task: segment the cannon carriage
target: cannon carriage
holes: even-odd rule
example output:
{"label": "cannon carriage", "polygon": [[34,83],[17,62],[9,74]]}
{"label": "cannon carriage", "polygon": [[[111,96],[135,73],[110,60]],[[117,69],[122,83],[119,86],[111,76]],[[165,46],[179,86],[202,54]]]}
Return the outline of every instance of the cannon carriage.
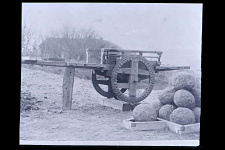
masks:
{"label": "cannon carriage", "polygon": [[135,104],[145,99],[151,92],[154,86],[155,80],[155,73],[162,71],[174,70],[183,69],[190,69],[190,66],[161,66],[161,58],[162,52],[158,51],[131,50],[125,50],[110,48],[104,48],[100,49],[86,49],[86,63],[80,63],[60,61],[49,61],[27,60],[21,62],[24,64],[30,64],[46,66],[51,66],[73,68],[81,68],[92,69],[92,82],[93,86],[98,93],[103,96],[109,98],[114,98],[118,100],[133,104]]}
{"label": "cannon carriage", "polygon": [[95,89],[98,93],[105,97],[110,98],[114,98],[130,103],[137,103],[145,99],[151,92],[154,86],[155,78],[155,73],[161,70],[180,69],[188,69],[189,67],[164,68],[160,68],[161,63],[160,59],[161,59],[162,52],[158,51],[129,50],[121,50],[109,48],[104,48],[102,49],[87,49],[87,56],[86,63],[94,63],[107,66],[109,66],[100,70],[96,69],[92,69],[92,82]]}

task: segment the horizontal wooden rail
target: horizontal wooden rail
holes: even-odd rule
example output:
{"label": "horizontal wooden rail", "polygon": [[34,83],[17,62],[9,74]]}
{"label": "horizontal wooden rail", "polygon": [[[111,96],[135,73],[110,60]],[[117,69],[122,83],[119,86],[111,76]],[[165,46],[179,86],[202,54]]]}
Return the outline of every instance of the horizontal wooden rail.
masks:
{"label": "horizontal wooden rail", "polygon": [[74,63],[70,62],[56,61],[45,61],[29,60],[26,60],[22,61],[22,64],[29,64],[36,65],[47,66],[62,67],[72,67],[77,68],[92,69],[99,69],[110,70],[110,66],[106,64],[103,65],[103,64],[86,63]]}
{"label": "horizontal wooden rail", "polygon": [[190,69],[190,66],[157,66],[154,68],[158,71],[164,71],[175,70],[186,69]]}
{"label": "horizontal wooden rail", "polygon": [[124,50],[118,49],[108,48],[104,48],[104,51],[116,51],[121,52],[134,53],[155,53],[159,55],[160,55],[164,52],[158,51],[152,51],[138,50]]}
{"label": "horizontal wooden rail", "polygon": [[[120,68],[118,72],[118,73],[125,74],[131,74],[131,68]],[[149,77],[149,71],[141,69],[138,69],[138,74],[143,75],[148,75]]]}

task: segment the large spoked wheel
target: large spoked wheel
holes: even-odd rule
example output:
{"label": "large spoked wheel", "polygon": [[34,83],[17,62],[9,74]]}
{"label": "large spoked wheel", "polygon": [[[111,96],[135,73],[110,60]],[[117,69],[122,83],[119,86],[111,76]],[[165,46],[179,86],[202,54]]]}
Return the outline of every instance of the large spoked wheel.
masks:
{"label": "large spoked wheel", "polygon": [[[106,72],[102,72],[98,70],[92,70],[92,82],[93,86],[98,93],[103,96],[109,98],[113,98],[113,97],[117,99],[116,94],[113,92],[111,82],[111,77],[105,77]],[[122,93],[126,91],[126,89],[122,89],[120,90]]]}
{"label": "large spoked wheel", "polygon": [[[134,104],[139,102],[143,100],[150,94],[152,90],[154,85],[155,78],[154,76],[155,72],[148,60],[141,56],[125,56],[119,61],[118,61],[114,68],[112,72],[111,82],[112,84],[112,88],[118,99],[126,102]],[[128,89],[126,92],[122,93],[120,89]]]}

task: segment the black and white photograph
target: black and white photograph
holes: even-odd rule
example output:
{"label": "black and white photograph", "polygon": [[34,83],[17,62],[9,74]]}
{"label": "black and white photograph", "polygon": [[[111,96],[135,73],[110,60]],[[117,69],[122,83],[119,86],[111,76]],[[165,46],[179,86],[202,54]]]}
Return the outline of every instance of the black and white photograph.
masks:
{"label": "black and white photograph", "polygon": [[197,3],[27,3],[23,2],[21,6],[21,80],[20,103],[19,138],[19,145],[72,145],[95,146],[200,146],[201,100],[201,77],[202,45],[203,3]]}

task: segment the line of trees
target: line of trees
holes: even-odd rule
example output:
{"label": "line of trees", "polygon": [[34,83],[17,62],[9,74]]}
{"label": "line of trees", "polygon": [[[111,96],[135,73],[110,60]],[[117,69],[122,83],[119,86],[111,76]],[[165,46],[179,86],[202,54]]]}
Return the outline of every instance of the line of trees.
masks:
{"label": "line of trees", "polygon": [[38,57],[39,44],[44,41],[44,39],[41,33],[37,34],[32,27],[25,24],[24,24],[22,28],[21,43],[22,55],[34,57]]}
{"label": "line of trees", "polygon": [[[22,54],[23,52],[28,53],[31,57],[32,55],[35,57],[41,56],[41,54],[50,53],[50,49],[52,54],[53,53],[64,53],[64,57],[69,59],[84,60],[85,60],[86,56],[86,51],[84,51],[88,48],[102,48],[106,47],[119,48],[117,45],[107,41],[104,41],[100,36],[98,32],[92,28],[91,27],[87,28],[84,27],[80,28],[76,26],[69,25],[65,25],[58,29],[51,30],[49,35],[44,37],[42,34],[35,34],[35,32],[30,28],[25,25],[24,25],[22,29]],[[40,49],[40,44],[45,42],[50,39],[52,39],[51,45],[47,45],[47,47],[41,48]]]}
{"label": "line of trees", "polygon": [[58,39],[62,47],[62,50],[64,50],[66,56],[64,57],[70,58],[68,59],[74,58],[78,60],[83,59],[81,60],[85,59],[85,50],[88,48],[96,48],[96,39],[99,39],[100,37],[99,35],[94,29],[90,28],[79,28],[75,26],[68,25],[64,25],[60,30],[52,30],[50,34],[50,38],[54,38]]}

